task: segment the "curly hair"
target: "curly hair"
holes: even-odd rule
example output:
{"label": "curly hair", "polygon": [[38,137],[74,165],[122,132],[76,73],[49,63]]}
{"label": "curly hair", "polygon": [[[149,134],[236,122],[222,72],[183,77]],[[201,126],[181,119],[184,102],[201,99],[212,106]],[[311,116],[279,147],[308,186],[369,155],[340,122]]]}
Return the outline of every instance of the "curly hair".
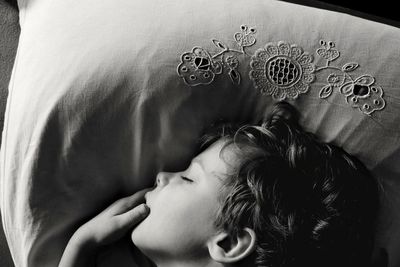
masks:
{"label": "curly hair", "polygon": [[378,189],[377,182],[361,162],[334,144],[321,142],[311,133],[304,131],[298,122],[299,116],[294,107],[284,101],[275,105],[268,118],[258,126],[248,125],[237,128],[225,126],[204,136],[202,140],[203,149],[222,137],[227,140],[226,147],[233,143],[241,162],[224,187],[225,193],[221,199],[221,206],[215,223],[218,229],[222,229],[236,236],[245,227],[251,227],[257,235],[256,248],[251,258],[254,265],[267,267],[322,266],[353,266],[368,266],[372,253],[375,222],[378,205]]}

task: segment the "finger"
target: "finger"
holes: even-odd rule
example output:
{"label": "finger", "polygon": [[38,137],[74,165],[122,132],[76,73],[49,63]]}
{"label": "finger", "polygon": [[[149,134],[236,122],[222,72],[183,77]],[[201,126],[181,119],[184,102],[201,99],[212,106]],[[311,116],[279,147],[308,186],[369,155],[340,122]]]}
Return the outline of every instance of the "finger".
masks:
{"label": "finger", "polygon": [[146,188],[144,189],[139,191],[127,197],[120,199],[114,203],[110,209],[110,212],[114,215],[118,215],[126,212],[132,209],[145,201],[144,197],[145,193],[146,193],[152,189],[153,188]]}
{"label": "finger", "polygon": [[134,226],[140,222],[147,217],[150,211],[150,208],[145,204],[141,204],[132,209],[125,213],[118,215],[116,218],[118,221],[120,227],[128,229]]}
{"label": "finger", "polygon": [[144,200],[144,195],[149,191],[153,189],[154,188],[147,188],[143,189],[137,192],[132,195],[127,197],[128,201],[131,201]]}

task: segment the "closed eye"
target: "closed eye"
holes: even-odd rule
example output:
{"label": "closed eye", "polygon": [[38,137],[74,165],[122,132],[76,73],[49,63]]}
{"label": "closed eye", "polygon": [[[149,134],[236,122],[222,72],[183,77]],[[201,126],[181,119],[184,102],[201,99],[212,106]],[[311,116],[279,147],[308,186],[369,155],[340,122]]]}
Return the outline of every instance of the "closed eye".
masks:
{"label": "closed eye", "polygon": [[181,180],[182,179],[188,182],[192,182],[194,181],[188,178],[189,177],[181,176]]}

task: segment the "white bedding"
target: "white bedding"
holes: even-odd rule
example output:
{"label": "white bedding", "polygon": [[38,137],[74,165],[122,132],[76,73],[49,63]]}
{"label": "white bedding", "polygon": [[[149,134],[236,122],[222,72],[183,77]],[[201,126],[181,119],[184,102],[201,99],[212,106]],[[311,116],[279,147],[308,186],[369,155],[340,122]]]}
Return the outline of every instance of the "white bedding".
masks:
{"label": "white bedding", "polygon": [[[16,266],[56,266],[68,239],[77,227],[115,199],[152,184],[154,175],[160,169],[176,169],[185,164],[192,154],[197,139],[203,129],[217,119],[241,121],[254,121],[261,117],[276,100],[269,94],[259,92],[267,85],[248,73],[256,67],[249,64],[268,43],[276,48],[280,43],[300,47],[303,53],[311,55],[309,66],[314,67],[313,79],[302,84],[307,93],[299,93],[296,99],[286,98],[303,113],[302,124],[326,141],[334,141],[362,160],[382,183],[384,189],[381,225],[377,234],[377,246],[385,248],[389,253],[391,267],[399,265],[400,215],[397,211],[400,206],[400,135],[400,59],[400,29],[342,14],[274,1],[256,0],[251,3],[245,0],[191,1],[129,0],[81,1],[20,0],[21,36],[10,85],[0,157],[0,205],[5,232]],[[256,28],[256,32],[243,53],[237,56],[239,64],[236,70],[241,76],[240,84],[230,76],[226,64],[220,74],[215,68],[213,79],[197,85],[192,84],[179,68],[183,54],[193,52],[193,47],[200,47],[213,56],[221,50],[212,39],[239,51],[238,42],[242,24]],[[345,96],[336,86],[324,100],[319,93],[333,73],[340,74],[345,64],[355,69],[346,73],[361,85],[360,77],[367,77],[365,85],[382,89],[385,106],[370,113],[348,104]],[[101,257],[102,266],[126,266],[132,263],[131,247],[125,242],[104,252]],[[322,53],[320,39],[334,42],[336,52]],[[326,68],[326,58],[331,58],[330,65],[337,68]]]}

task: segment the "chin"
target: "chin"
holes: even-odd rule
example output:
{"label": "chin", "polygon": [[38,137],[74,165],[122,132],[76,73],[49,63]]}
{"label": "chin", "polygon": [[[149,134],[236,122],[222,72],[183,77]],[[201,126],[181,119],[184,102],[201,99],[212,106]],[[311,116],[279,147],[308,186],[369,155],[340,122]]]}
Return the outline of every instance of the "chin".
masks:
{"label": "chin", "polygon": [[143,235],[141,230],[140,223],[138,226],[134,228],[131,234],[131,239],[133,243],[137,246],[139,246],[141,239],[142,241]]}
{"label": "chin", "polygon": [[134,227],[131,233],[131,239],[136,246],[137,244],[135,243],[140,243],[141,240],[143,240],[143,237],[146,236],[145,231],[145,221],[146,219],[142,221]]}
{"label": "chin", "polygon": [[147,248],[152,245],[147,243],[150,241],[149,240],[149,234],[144,231],[144,228],[140,227],[140,225],[137,226],[139,227],[135,227],[131,234],[131,239],[133,243],[133,244],[148,260],[152,260],[151,253],[148,251],[152,251]]}

